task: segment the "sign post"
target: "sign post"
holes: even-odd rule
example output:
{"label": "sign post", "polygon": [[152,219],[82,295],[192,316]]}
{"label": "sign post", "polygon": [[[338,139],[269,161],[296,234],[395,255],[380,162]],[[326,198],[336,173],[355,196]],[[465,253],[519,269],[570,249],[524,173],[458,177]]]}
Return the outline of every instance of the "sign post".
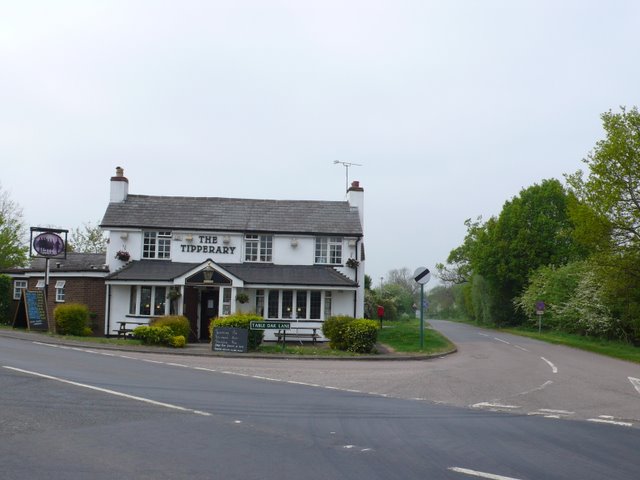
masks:
{"label": "sign post", "polygon": [[430,281],[431,274],[428,268],[424,267],[418,267],[414,273],[414,280],[419,284],[421,288],[420,309],[420,349],[422,350],[424,347],[424,310],[425,306],[424,293],[424,285]]}
{"label": "sign post", "polygon": [[[30,245],[30,256],[34,256],[34,251],[40,256],[45,258],[44,295],[44,299],[45,311],[48,307],[48,298],[47,300],[49,281],[49,264],[50,258],[66,258],[66,254],[67,236],[68,230],[36,227],[30,227],[31,234]],[[52,333],[56,333],[55,320],[51,324]],[[64,233],[64,239],[60,236]]]}
{"label": "sign post", "polygon": [[537,302],[536,303],[536,314],[538,317],[538,327],[539,333],[541,333],[541,329],[542,317],[544,314],[545,306],[545,302],[543,301],[539,301]]}

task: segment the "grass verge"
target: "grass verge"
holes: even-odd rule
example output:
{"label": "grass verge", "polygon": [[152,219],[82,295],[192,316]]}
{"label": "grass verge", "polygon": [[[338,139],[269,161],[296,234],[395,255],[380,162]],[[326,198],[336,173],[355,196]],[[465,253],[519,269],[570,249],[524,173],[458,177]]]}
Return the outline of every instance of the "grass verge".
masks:
{"label": "grass verge", "polygon": [[407,321],[387,321],[383,322],[383,327],[378,333],[378,342],[384,345],[391,347],[394,351],[404,353],[421,353],[430,354],[446,352],[454,348],[454,346],[448,339],[438,332],[430,328],[426,328],[424,332],[423,343],[423,349],[420,348],[420,321],[418,319]]}
{"label": "grass verge", "polygon": [[624,342],[582,336],[560,332],[548,331],[539,332],[523,328],[509,328],[498,330],[505,332],[530,338],[536,339],[550,343],[564,345],[604,355],[615,358],[633,362],[640,363],[640,348]]}

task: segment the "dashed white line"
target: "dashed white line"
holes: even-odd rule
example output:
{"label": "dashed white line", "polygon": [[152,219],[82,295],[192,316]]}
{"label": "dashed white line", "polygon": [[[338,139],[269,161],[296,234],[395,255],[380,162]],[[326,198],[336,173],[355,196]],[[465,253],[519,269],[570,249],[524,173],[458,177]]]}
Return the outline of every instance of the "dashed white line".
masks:
{"label": "dashed white line", "polygon": [[563,410],[545,409],[539,409],[539,411],[544,412],[560,414],[565,415],[571,415],[575,414],[575,412]]}
{"label": "dashed white line", "polygon": [[211,416],[211,413],[186,408],[180,406],[157,401],[141,397],[131,395],[116,391],[81,383],[68,380],[61,378],[40,373],[26,370],[9,366],[2,366],[6,369],[47,379],[100,392],[129,399],[167,408],[204,416]]}
{"label": "dashed white line", "polygon": [[529,352],[529,350],[519,345],[515,345],[514,343],[514,347],[526,352]]}
{"label": "dashed white line", "polygon": [[558,373],[558,368],[550,361],[543,357],[540,357],[543,361],[547,363],[552,369],[552,371],[554,374]]}
{"label": "dashed white line", "polygon": [[540,386],[524,392],[519,393],[518,395],[522,396],[525,395],[532,393],[536,391],[539,391],[544,389],[548,386],[554,383],[552,382],[554,381],[546,381],[545,383]]}
{"label": "dashed white line", "polygon": [[495,337],[493,337],[494,340],[504,343],[508,345],[511,345],[511,343],[502,339]]}
{"label": "dashed white line", "polygon": [[616,421],[612,420],[608,420],[600,418],[590,418],[592,419],[587,419],[587,421],[595,423],[599,423],[615,425],[619,426],[632,427],[633,425],[632,423],[626,422]]}
{"label": "dashed white line", "polygon": [[464,468],[456,467],[451,467],[447,469],[454,472],[465,474],[472,476],[484,478],[492,480],[520,480],[513,477],[509,477],[505,476],[488,473]]}
{"label": "dashed white line", "polygon": [[519,406],[511,405],[507,405],[496,403],[484,402],[480,402],[482,403],[477,403],[470,406],[473,408],[496,408],[511,409],[515,409],[522,408]]}

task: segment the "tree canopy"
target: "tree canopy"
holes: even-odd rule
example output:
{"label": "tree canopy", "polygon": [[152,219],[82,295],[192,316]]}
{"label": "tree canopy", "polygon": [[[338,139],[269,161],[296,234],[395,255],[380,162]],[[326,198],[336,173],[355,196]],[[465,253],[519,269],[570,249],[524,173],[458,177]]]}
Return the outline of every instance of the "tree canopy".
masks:
{"label": "tree canopy", "polygon": [[72,230],[69,241],[71,250],[75,252],[84,253],[105,253],[107,248],[107,239],[102,229],[98,226],[93,226],[90,222],[82,224],[84,225]]}
{"label": "tree canopy", "polygon": [[28,249],[25,244],[26,236],[26,228],[23,221],[22,210],[20,206],[10,198],[9,193],[0,187],[0,268],[4,269],[14,267],[26,266]]}

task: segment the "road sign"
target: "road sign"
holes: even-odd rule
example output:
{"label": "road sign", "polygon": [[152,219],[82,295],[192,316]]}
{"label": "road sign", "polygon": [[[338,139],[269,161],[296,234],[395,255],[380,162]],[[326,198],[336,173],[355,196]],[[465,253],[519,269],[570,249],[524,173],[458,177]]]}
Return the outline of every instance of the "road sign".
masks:
{"label": "road sign", "polygon": [[290,329],[290,322],[270,322],[250,321],[250,329],[253,330],[276,329],[282,330],[283,329]]}
{"label": "road sign", "polygon": [[536,302],[536,314],[539,315],[543,315],[545,310],[545,302],[543,301],[540,301]]}
{"label": "road sign", "polygon": [[431,277],[431,273],[428,268],[424,267],[420,267],[415,270],[414,275],[414,280],[418,283],[422,285],[424,285],[428,283]]}

